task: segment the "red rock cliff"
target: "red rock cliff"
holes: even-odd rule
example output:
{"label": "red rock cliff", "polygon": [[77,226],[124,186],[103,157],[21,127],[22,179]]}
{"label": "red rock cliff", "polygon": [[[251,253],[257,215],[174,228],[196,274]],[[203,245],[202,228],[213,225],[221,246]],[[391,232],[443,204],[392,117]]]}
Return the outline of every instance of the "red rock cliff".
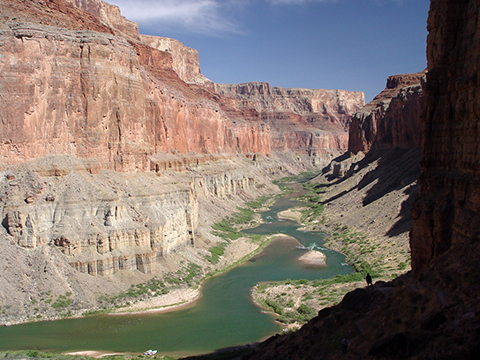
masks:
{"label": "red rock cliff", "polygon": [[369,103],[354,115],[349,126],[349,137],[348,150],[356,155],[359,151],[367,152],[371,149],[391,149],[397,147],[408,149],[421,147],[421,126],[420,121],[424,108],[424,99],[420,81],[425,75],[425,71],[414,74],[407,74],[390,76],[387,80],[387,87]]}
{"label": "red rock cliff", "polygon": [[27,1],[27,6],[11,1],[4,1],[0,34],[3,55],[0,61],[2,76],[1,134],[0,161],[6,164],[18,163],[36,157],[65,154],[83,158],[95,158],[106,168],[125,171],[151,169],[150,156],[160,152],[179,152],[216,153],[233,152],[270,154],[269,127],[264,124],[242,121],[232,122],[216,103],[198,89],[190,87],[181,80],[173,70],[171,55],[119,36],[99,21],[62,0],[55,0],[42,7],[38,2]]}
{"label": "red rock cliff", "polygon": [[480,94],[478,78],[480,51],[478,46],[480,35],[477,25],[480,14],[480,5],[478,1],[432,0],[428,23],[429,33],[427,43],[428,70],[426,91],[427,97],[427,106],[424,133],[424,143],[423,158],[421,162],[420,193],[413,207],[414,224],[411,233],[412,267],[416,274],[433,264],[443,253],[467,247],[469,256],[477,256],[480,224],[480,107]]}
{"label": "red rock cliff", "polygon": [[[159,153],[261,153],[267,156],[272,151],[293,150],[302,156],[327,159],[345,150],[347,137],[344,127],[351,114],[363,105],[363,94],[336,90],[272,89],[268,84],[256,85],[216,86],[201,75],[196,52],[173,40],[139,35],[137,25],[121,16],[120,10],[99,0],[53,0],[44,2],[4,0],[1,4],[0,40],[3,54],[0,60],[2,103],[0,107],[0,164],[15,164],[37,157],[52,155],[67,155],[83,158],[95,158],[102,167],[121,171],[146,170],[154,167],[151,157]],[[261,94],[255,91],[264,87],[268,92]]]}
{"label": "red rock cliff", "polygon": [[260,118],[270,126],[272,139],[272,151],[283,151],[291,148],[298,154],[305,154],[325,164],[334,157],[339,155],[347,150],[348,136],[345,130],[348,122],[353,114],[364,105],[364,94],[360,92],[338,90],[287,88],[271,87],[267,82],[251,82],[240,84],[214,84],[214,90],[225,97],[220,105],[233,116],[240,114]]}

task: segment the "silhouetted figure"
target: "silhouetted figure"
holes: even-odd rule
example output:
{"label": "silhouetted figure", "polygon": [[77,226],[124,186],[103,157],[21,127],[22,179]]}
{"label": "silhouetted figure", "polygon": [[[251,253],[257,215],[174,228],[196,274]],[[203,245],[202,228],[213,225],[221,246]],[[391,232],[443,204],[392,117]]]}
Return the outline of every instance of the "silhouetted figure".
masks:
{"label": "silhouetted figure", "polygon": [[348,351],[348,347],[349,343],[347,338],[345,337],[344,337],[341,342],[342,346],[342,350],[346,353]]}
{"label": "silhouetted figure", "polygon": [[372,280],[372,278],[370,274],[368,273],[367,272],[366,278],[367,286],[371,286],[373,285]]}

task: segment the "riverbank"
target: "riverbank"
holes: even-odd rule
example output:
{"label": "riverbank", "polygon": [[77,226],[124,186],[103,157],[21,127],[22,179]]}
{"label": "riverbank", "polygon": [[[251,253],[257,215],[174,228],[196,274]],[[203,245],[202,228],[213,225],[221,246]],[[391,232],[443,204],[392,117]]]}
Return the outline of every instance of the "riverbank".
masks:
{"label": "riverbank", "polygon": [[[310,297],[314,299],[311,306],[317,310],[337,304],[346,293],[358,287],[367,286],[364,278],[367,273],[371,274],[374,282],[381,280],[388,281],[410,270],[409,240],[408,233],[411,222],[409,207],[417,190],[416,178],[411,176],[407,168],[402,168],[403,164],[408,168],[409,161],[395,163],[397,168],[378,171],[380,158],[375,158],[365,164],[355,173],[340,179],[327,180],[329,174],[322,174],[305,185],[306,194],[300,199],[308,205],[290,209],[278,214],[281,218],[295,220],[302,224],[301,230],[310,231],[322,231],[328,234],[323,246],[344,254],[348,262],[358,271],[350,276],[338,277],[328,280],[298,284],[293,288],[287,282],[268,284],[263,284],[261,288],[252,290],[252,296],[265,308],[276,312],[280,321],[285,320],[282,316],[283,312],[292,310],[287,304],[299,305],[299,299]],[[386,177],[380,185],[376,180],[382,176]],[[274,306],[269,306],[267,302],[274,302]],[[285,326],[292,326],[285,322]]]}
{"label": "riverbank", "polygon": [[183,289],[176,289],[165,295],[141,301],[132,305],[114,311],[107,314],[114,315],[125,314],[127,315],[149,313],[158,313],[178,310],[193,305],[201,296],[201,289],[185,288]]}

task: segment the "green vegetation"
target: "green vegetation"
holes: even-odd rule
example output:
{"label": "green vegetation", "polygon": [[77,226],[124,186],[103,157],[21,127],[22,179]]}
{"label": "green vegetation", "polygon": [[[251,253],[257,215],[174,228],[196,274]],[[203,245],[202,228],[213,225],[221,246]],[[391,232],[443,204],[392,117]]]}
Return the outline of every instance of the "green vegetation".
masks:
{"label": "green vegetation", "polygon": [[83,315],[92,315],[107,312],[112,308],[118,308],[130,305],[130,301],[145,299],[154,296],[168,293],[169,291],[164,282],[156,277],[154,277],[144,283],[140,283],[135,285],[131,285],[129,289],[114,296],[102,296],[98,299],[103,306],[103,309],[92,311],[84,312]]}
{"label": "green vegetation", "polygon": [[52,307],[59,311],[66,309],[72,302],[72,299],[68,298],[71,296],[71,293],[69,292],[64,295],[59,295],[58,297],[52,305]]}
{"label": "green vegetation", "polygon": [[256,210],[263,208],[268,201],[273,198],[270,196],[261,196],[252,201],[248,202],[245,203],[246,206],[251,209]]}
{"label": "green vegetation", "polygon": [[258,304],[265,308],[270,310],[278,315],[277,320],[284,324],[305,323],[317,315],[319,309],[337,304],[341,301],[345,294],[359,286],[358,281],[361,281],[363,287],[364,279],[360,273],[353,273],[346,275],[340,275],[327,279],[321,279],[310,281],[302,279],[294,281],[290,280],[258,284],[254,290],[253,296]]}
{"label": "green vegetation", "polygon": [[[195,279],[199,277],[201,270],[201,268],[198,264],[188,263],[186,266],[179,270],[174,273],[170,273],[164,276],[164,280],[171,285],[187,284],[191,286],[196,284]],[[166,294],[168,291],[163,290]]]}
{"label": "green vegetation", "polygon": [[246,207],[242,208],[238,207],[237,212],[224,218],[220,221],[212,225],[212,234],[220,237],[223,241],[208,249],[211,254],[205,258],[213,264],[217,264],[220,258],[224,253],[226,248],[230,242],[236,240],[241,237],[247,237],[256,243],[262,243],[264,238],[262,235],[254,234],[245,234],[240,231],[251,226],[254,219],[255,212],[261,208],[272,199],[272,196],[263,196],[252,201],[245,203]]}
{"label": "green vegetation", "polygon": [[319,216],[323,213],[324,209],[324,205],[322,202],[322,195],[326,192],[326,188],[324,185],[316,184],[309,182],[307,182],[302,184],[305,191],[304,195],[298,198],[300,200],[307,203],[309,205],[302,212],[301,223],[317,220]]}
{"label": "green vegetation", "polygon": [[207,256],[207,260],[211,262],[212,264],[216,264],[219,262],[219,258],[223,255],[228,242],[222,242],[213,247],[209,248],[209,252],[212,254],[209,256]]}

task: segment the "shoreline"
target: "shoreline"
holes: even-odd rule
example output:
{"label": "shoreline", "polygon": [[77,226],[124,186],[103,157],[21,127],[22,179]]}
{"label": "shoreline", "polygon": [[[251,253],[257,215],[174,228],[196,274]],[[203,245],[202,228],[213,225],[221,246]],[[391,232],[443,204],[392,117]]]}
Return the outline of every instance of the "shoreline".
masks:
{"label": "shoreline", "polygon": [[188,288],[172,290],[172,292],[157,298],[148,299],[125,308],[118,309],[112,312],[106,313],[106,315],[133,315],[149,313],[159,313],[175,311],[191,306],[200,299],[202,295],[199,287],[198,289]]}
{"label": "shoreline", "polygon": [[101,358],[107,356],[113,356],[118,355],[123,356],[121,355],[126,355],[126,353],[114,352],[101,351],[91,350],[81,350],[83,351],[78,351],[68,352],[62,353],[62,355],[81,356],[86,356],[96,358]]}

